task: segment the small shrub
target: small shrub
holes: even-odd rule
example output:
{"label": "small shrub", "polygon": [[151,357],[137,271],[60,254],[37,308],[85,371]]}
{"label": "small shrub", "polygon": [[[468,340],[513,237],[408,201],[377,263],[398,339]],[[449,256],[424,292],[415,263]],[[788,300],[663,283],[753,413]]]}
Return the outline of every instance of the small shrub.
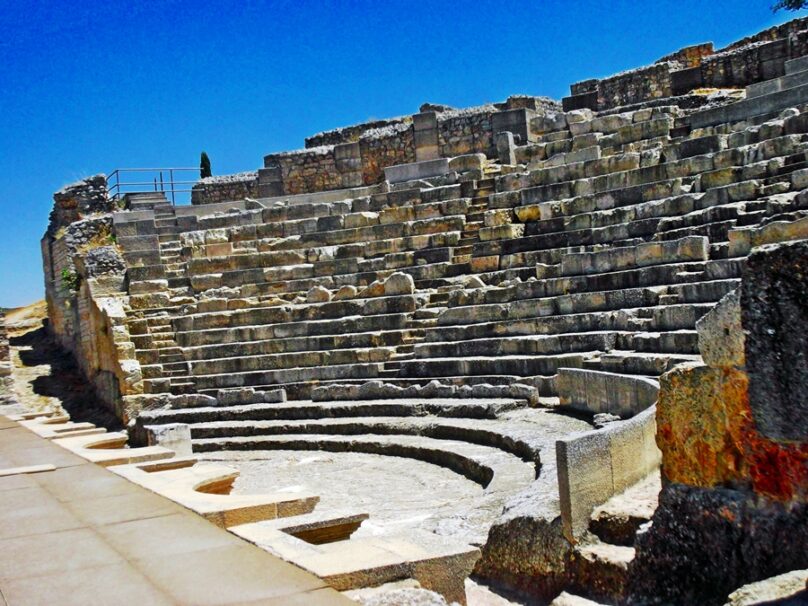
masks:
{"label": "small shrub", "polygon": [[63,288],[71,292],[75,292],[78,291],[80,283],[80,277],[76,271],[65,267],[61,272],[62,284]]}

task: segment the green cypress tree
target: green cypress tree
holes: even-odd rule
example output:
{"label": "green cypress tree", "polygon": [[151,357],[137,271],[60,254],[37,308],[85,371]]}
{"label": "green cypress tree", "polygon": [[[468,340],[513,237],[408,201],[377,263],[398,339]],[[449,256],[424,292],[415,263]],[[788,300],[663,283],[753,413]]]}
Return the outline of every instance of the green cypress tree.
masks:
{"label": "green cypress tree", "polygon": [[205,151],[202,151],[201,155],[200,166],[200,178],[206,178],[212,176],[210,159]]}

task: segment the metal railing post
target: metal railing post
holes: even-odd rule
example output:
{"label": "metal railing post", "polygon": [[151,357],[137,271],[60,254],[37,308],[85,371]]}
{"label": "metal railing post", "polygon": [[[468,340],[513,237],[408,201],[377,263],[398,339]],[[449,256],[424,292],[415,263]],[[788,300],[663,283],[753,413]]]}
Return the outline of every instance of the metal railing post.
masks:
{"label": "metal railing post", "polygon": [[[107,189],[110,199],[117,200],[128,194],[146,191],[163,192],[166,198],[172,205],[177,206],[177,194],[191,194],[192,186],[197,183],[198,167],[164,167],[162,168],[121,168],[115,169],[109,173],[106,179]],[[176,177],[174,172],[183,172],[189,174],[195,173],[193,179],[183,180]],[[125,173],[130,173],[134,175],[144,175],[139,178],[135,176],[128,181]]]}

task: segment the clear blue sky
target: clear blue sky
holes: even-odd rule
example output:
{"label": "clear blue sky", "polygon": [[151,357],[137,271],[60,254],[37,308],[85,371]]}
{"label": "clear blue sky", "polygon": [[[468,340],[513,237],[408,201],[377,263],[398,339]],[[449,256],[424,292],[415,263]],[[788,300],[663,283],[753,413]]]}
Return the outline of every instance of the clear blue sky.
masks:
{"label": "clear blue sky", "polygon": [[771,0],[646,2],[496,1],[410,3],[392,0],[327,2],[242,0],[238,2],[26,0],[0,0],[0,204],[2,208],[2,236],[0,240],[0,306],[19,306],[43,297],[39,241],[47,224],[52,192],[69,182],[121,166],[195,166],[202,148],[211,156],[214,174],[257,169],[265,153],[302,147],[305,135],[370,119],[413,113],[426,101],[465,106],[501,100],[514,93],[549,95],[558,99],[569,93],[569,83],[646,64],[682,46],[711,40],[718,46],[802,14],[770,12]]}

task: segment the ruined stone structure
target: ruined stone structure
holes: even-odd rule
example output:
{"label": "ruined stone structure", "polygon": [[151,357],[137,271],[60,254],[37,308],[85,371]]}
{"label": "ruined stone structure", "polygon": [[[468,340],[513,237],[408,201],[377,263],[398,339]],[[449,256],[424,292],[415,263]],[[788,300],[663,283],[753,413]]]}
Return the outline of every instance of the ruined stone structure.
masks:
{"label": "ruined stone structure", "polygon": [[0,311],[0,402],[5,402],[10,399],[13,389],[13,380],[11,376],[12,367],[10,359],[9,342],[5,322],[5,315]]}
{"label": "ruined stone structure", "polygon": [[[393,478],[402,458],[436,465],[472,482],[476,496],[402,534],[363,535],[366,510],[317,508],[314,496],[273,524],[226,520],[233,532],[316,573],[341,591],[411,578],[463,604],[462,579],[469,575],[546,604],[565,590],[607,603],[671,601],[720,604],[729,592],[752,581],[806,566],[805,505],[808,494],[806,411],[808,341],[804,337],[805,312],[808,206],[808,21],[796,20],[715,52],[710,44],[679,50],[651,66],[609,78],[574,84],[563,104],[530,95],[465,110],[427,105],[417,114],[316,134],[301,151],[268,154],[258,172],[205,180],[194,187],[191,207],[173,207],[159,193],[130,194],[114,209],[98,176],[59,191],[42,247],[51,328],[129,429],[133,445],[212,453],[319,451],[387,456]],[[772,557],[772,540],[753,546],[759,532],[792,543]],[[727,549],[738,557],[729,566],[721,558]]]}

